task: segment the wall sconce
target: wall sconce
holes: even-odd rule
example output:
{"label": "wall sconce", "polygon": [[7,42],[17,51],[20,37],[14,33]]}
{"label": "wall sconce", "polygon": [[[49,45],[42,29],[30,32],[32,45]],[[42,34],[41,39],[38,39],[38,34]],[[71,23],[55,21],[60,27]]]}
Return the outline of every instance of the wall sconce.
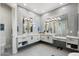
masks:
{"label": "wall sconce", "polygon": [[77,33],[79,36],[79,31]]}
{"label": "wall sconce", "polygon": [[72,33],[72,31],[69,32]]}
{"label": "wall sconce", "polygon": [[61,20],[61,18],[59,17],[57,17],[57,20]]}

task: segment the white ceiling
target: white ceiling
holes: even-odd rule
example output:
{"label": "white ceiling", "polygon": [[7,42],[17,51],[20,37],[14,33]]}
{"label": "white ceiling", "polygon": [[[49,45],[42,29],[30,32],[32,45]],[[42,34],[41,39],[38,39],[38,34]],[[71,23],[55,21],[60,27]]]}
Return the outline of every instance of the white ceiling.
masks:
{"label": "white ceiling", "polygon": [[20,6],[28,9],[36,13],[41,14],[42,14],[51,10],[53,10],[66,4],[64,3],[23,3],[25,4],[21,3],[17,5],[19,5]]}

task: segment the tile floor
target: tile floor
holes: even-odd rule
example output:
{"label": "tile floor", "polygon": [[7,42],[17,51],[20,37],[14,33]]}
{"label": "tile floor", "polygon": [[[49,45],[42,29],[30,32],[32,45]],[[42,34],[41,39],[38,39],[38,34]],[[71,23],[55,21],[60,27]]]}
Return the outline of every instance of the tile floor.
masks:
{"label": "tile floor", "polygon": [[67,56],[70,52],[66,50],[62,50],[58,49],[55,47],[45,44],[41,43],[42,44],[38,43],[39,44],[36,44],[32,46],[22,49],[20,49],[18,53],[12,56]]}
{"label": "tile floor", "polygon": [[70,51],[66,50],[63,49],[63,50],[58,49],[55,47],[51,45],[43,43],[38,43],[40,42],[33,44],[34,45],[27,46],[23,48],[19,49],[18,53],[13,55],[11,54],[11,50],[5,50],[7,51],[3,54],[1,55],[4,56],[66,56],[70,53],[72,53]]}

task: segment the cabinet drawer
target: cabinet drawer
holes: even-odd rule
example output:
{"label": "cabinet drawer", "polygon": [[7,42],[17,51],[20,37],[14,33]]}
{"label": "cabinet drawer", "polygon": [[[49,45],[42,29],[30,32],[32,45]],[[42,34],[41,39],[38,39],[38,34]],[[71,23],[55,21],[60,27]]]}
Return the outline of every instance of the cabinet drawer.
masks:
{"label": "cabinet drawer", "polygon": [[78,40],[76,39],[67,39],[67,43],[77,44],[78,46]]}
{"label": "cabinet drawer", "polygon": [[52,36],[47,36],[47,42],[49,43],[53,43],[53,39]]}
{"label": "cabinet drawer", "polygon": [[33,41],[33,36],[28,36],[27,41],[28,39],[28,44],[31,44]]}
{"label": "cabinet drawer", "polygon": [[54,40],[56,40],[66,42],[66,39],[54,38]]}
{"label": "cabinet drawer", "polygon": [[40,36],[37,36],[37,40],[41,41],[40,40]]}
{"label": "cabinet drawer", "polygon": [[41,40],[45,40],[46,38],[46,36],[41,36]]}
{"label": "cabinet drawer", "polygon": [[27,40],[27,38],[25,37],[21,38],[18,38],[18,42],[22,42]]}
{"label": "cabinet drawer", "polygon": [[29,44],[34,43],[39,41],[39,37],[37,36],[30,36],[28,42],[29,40]]}

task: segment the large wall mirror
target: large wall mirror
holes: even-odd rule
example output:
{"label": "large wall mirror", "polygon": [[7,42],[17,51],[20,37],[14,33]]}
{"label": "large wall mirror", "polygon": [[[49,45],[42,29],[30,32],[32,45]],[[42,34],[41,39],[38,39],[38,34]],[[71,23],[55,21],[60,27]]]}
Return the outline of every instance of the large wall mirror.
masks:
{"label": "large wall mirror", "polygon": [[68,34],[68,16],[66,15],[62,15],[54,18],[48,18],[45,22],[45,28],[44,32],[56,34],[54,35],[59,36],[64,36]]}
{"label": "large wall mirror", "polygon": [[20,20],[18,20],[17,25],[17,33],[20,33],[18,35],[24,34],[25,33],[29,33],[33,32],[33,25],[32,21],[33,23],[32,19],[33,20],[31,17],[25,17]]}
{"label": "large wall mirror", "polygon": [[63,16],[59,16],[59,18],[55,23],[55,34],[58,36],[66,36],[68,33],[68,19],[67,15],[61,15]]}
{"label": "large wall mirror", "polygon": [[41,30],[40,25],[40,18],[41,20],[40,15],[37,14],[32,12],[32,11],[29,10],[25,8],[20,6],[21,5],[18,5],[17,10],[17,34],[20,35],[27,33],[37,33],[41,31],[40,28]]}
{"label": "large wall mirror", "polygon": [[23,21],[23,33],[28,33],[33,32],[32,18],[30,17],[28,18],[24,18]]}

